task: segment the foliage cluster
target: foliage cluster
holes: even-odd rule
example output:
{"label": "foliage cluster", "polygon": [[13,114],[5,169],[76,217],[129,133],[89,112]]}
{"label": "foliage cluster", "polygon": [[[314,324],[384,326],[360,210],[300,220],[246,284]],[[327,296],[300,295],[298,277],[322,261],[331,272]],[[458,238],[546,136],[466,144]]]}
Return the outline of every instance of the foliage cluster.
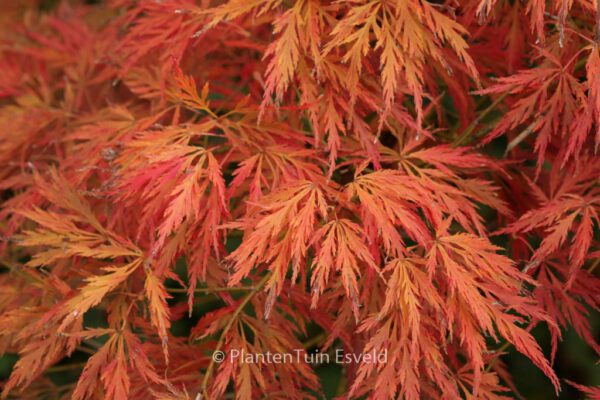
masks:
{"label": "foliage cluster", "polygon": [[[338,394],[344,398],[394,399],[504,399],[517,395],[501,354],[511,345],[543,372],[558,393],[563,384],[551,365],[564,328],[572,327],[597,354],[600,347],[590,328],[590,314],[599,310],[600,157],[600,6],[589,0],[226,0],[127,0],[42,2],[1,0],[0,5],[0,262],[0,353],[18,353],[18,361],[2,389],[3,397],[94,399],[319,399],[321,388],[313,365],[306,363],[254,365],[227,358],[220,364],[211,359],[212,351],[266,353],[342,349],[349,353],[388,352],[386,364],[356,362],[344,366]],[[47,375],[62,368],[80,371],[76,384],[57,386]],[[545,355],[530,330],[541,325],[551,333],[552,352]],[[570,382],[592,398],[600,396],[597,389]],[[181,320],[194,322],[188,333],[176,328]]]}

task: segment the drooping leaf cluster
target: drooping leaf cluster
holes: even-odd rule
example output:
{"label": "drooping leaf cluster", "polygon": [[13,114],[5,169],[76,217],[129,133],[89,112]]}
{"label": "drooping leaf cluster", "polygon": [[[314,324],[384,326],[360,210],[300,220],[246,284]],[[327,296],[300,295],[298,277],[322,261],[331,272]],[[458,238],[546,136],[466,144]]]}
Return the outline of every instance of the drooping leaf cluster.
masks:
{"label": "drooping leaf cluster", "polygon": [[[0,263],[0,353],[18,353],[18,359],[1,392],[6,398],[141,399],[297,399],[320,398],[321,386],[313,365],[302,357],[291,363],[250,363],[227,357],[219,364],[211,356],[215,351],[259,354],[341,350],[349,354],[386,353],[386,363],[355,361],[343,365],[338,395],[350,398],[389,399],[505,399],[515,388],[501,355],[511,345],[545,374],[557,393],[562,385],[552,365],[564,329],[572,327],[598,355],[600,347],[590,325],[590,314],[599,311],[600,157],[600,6],[588,1],[260,0],[109,0],[88,4],[68,0],[53,2],[0,0]],[[59,387],[48,375],[66,366],[78,372],[77,382]],[[530,331],[539,325],[550,331],[552,351],[545,355]],[[185,335],[173,327],[183,320],[194,325]],[[568,383],[593,397],[598,390],[578,383]],[[90,323],[90,315],[100,316],[101,323]]]}

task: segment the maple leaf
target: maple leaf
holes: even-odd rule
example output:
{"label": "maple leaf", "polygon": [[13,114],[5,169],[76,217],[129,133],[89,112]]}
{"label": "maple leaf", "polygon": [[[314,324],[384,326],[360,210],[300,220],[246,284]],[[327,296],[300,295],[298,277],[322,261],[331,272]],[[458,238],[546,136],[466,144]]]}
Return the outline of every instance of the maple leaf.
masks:
{"label": "maple leaf", "polygon": [[[219,225],[227,214],[226,193],[225,184],[219,163],[211,151],[191,144],[194,137],[185,130],[173,129],[164,132],[150,133],[131,143],[131,148],[124,152],[119,162],[126,167],[121,170],[122,183],[115,191],[122,200],[131,203],[142,201],[145,205],[142,211],[138,234],[149,230],[158,237],[153,244],[152,255],[158,257],[171,235],[175,234],[180,242],[168,252],[176,253],[187,243],[196,242],[201,253],[194,256],[189,271],[190,283],[188,293],[190,309],[198,279],[205,276],[211,249],[218,255],[221,250]],[[170,147],[169,152],[160,152],[161,143]],[[203,221],[202,225],[192,221]],[[178,235],[180,229],[186,230]],[[139,189],[132,192],[131,188]]]}
{"label": "maple leaf", "polygon": [[[457,55],[467,66],[470,73],[478,80],[478,74],[473,62],[466,51],[467,45],[461,35],[466,33],[463,27],[427,4],[408,2],[382,3],[378,1],[352,1],[353,6],[342,20],[336,24],[331,33],[332,38],[324,48],[324,55],[336,48],[348,47],[341,61],[350,63],[349,87],[352,99],[356,99],[358,85],[362,71],[363,59],[370,51],[381,48],[381,75],[385,108],[384,116],[392,106],[399,83],[399,73],[414,97],[417,114],[417,125],[421,126],[423,115],[423,91],[424,80],[423,71],[426,60],[431,59],[443,65],[447,65],[439,44],[447,42]],[[395,32],[403,32],[409,40],[396,40]],[[372,49],[370,42],[372,32],[377,41]],[[432,40],[433,36],[439,40]]]}
{"label": "maple leaf", "polygon": [[[314,233],[315,218],[319,213],[324,219],[327,214],[325,198],[321,190],[310,181],[297,181],[261,199],[252,221],[241,221],[241,227],[248,227],[248,233],[239,247],[228,256],[228,260],[233,264],[234,272],[229,279],[229,285],[234,285],[249,274],[254,267],[263,264],[267,264],[273,273],[266,286],[272,293],[276,294],[280,292],[290,263],[292,263],[293,282],[299,273],[300,264],[306,256],[309,243]],[[272,305],[268,304],[267,309]]]}
{"label": "maple leaf", "polygon": [[[600,307],[597,291],[600,163],[595,150],[600,142],[600,10],[593,2],[472,0],[467,2],[268,0],[194,1],[190,0],[78,2],[0,2],[0,126],[0,352],[19,355],[2,390],[3,398],[211,399],[236,398],[308,399],[322,396],[317,366],[310,362],[252,363],[228,357],[220,364],[209,357],[214,351],[304,355],[342,350],[347,354],[386,354],[385,363],[353,359],[341,368],[336,397],[378,399],[504,399],[520,395],[506,349],[511,345],[550,378],[546,384],[559,388],[559,381],[534,336],[542,324],[550,330],[551,362],[560,349],[563,330],[573,329],[595,353],[600,351],[593,329],[593,315]],[[65,370],[80,371],[77,384],[58,387],[50,374]],[[195,321],[199,320],[184,338],[179,328]],[[592,398],[595,389],[573,384]],[[88,356],[84,366],[73,361],[83,354]]]}
{"label": "maple leaf", "polygon": [[444,270],[449,286],[449,297],[450,303],[447,307],[448,316],[450,321],[456,320],[460,327],[459,334],[465,344],[474,367],[474,371],[476,382],[480,377],[484,363],[482,355],[483,341],[481,337],[471,336],[475,331],[480,329],[494,336],[495,325],[501,335],[515,345],[516,349],[532,360],[549,378],[558,392],[560,385],[558,379],[543,355],[539,346],[528,332],[515,324],[521,320],[508,314],[506,310],[495,307],[495,298],[515,311],[538,318],[546,319],[541,312],[531,305],[526,298],[520,298],[512,293],[518,292],[522,282],[526,282],[530,279],[514,267],[511,260],[495,252],[499,249],[485,239],[466,234],[460,234],[439,236],[439,230],[436,242],[430,249],[428,254],[427,269],[431,273],[435,270],[438,263]]}
{"label": "maple leaf", "polygon": [[414,347],[418,345],[418,341],[421,330],[422,301],[439,313],[443,310],[443,302],[423,269],[424,264],[423,260],[406,258],[408,259],[395,259],[385,266],[384,271],[392,271],[391,276],[387,283],[386,294],[386,300],[378,315],[383,316],[394,311],[400,311],[404,322],[403,326],[408,328],[402,331],[402,336],[410,341],[415,357],[418,353]]}
{"label": "maple leaf", "polygon": [[[272,191],[280,186],[293,183],[299,179],[323,181],[322,174],[317,165],[313,164],[314,152],[304,149],[298,149],[279,146],[269,146],[257,154],[243,160],[233,173],[234,177],[228,187],[228,193],[231,197],[251,176],[252,180],[248,184],[248,188],[250,200],[256,201],[262,196],[264,191],[268,189]],[[272,185],[265,187],[265,183]]]}
{"label": "maple leaf", "polygon": [[[562,155],[563,166],[569,156],[578,157],[584,149],[583,145],[594,118],[595,89],[591,89],[594,78],[590,78],[590,83],[581,83],[574,72],[569,72],[576,56],[563,60],[560,55],[553,54],[549,50],[539,49],[540,54],[544,57],[542,63],[534,69],[523,70],[512,76],[500,78],[494,86],[479,92],[481,94],[498,93],[502,92],[520,95],[510,109],[486,138],[488,142],[502,134],[518,128],[524,124],[528,125],[515,140],[519,140],[532,133],[538,134],[535,140],[535,149],[538,154],[538,175],[542,166],[547,148],[556,138],[563,139],[566,132],[573,132],[567,139],[566,151]],[[597,53],[591,52],[587,67],[590,74],[597,66]],[[584,93],[589,87],[589,101]]]}
{"label": "maple leaf", "polygon": [[595,173],[595,167],[591,165],[591,168],[581,171],[577,174],[566,177],[568,173],[557,170],[552,171],[553,179],[567,178],[552,185],[550,196],[546,195],[542,189],[533,183],[528,182],[538,195],[541,205],[525,213],[515,222],[502,231],[514,233],[528,233],[537,228],[544,228],[547,232],[540,245],[532,255],[532,262],[537,263],[549,258],[558,250],[566,244],[569,234],[572,233],[571,243],[569,247],[569,258],[571,262],[571,282],[577,272],[583,264],[592,244],[594,225],[600,225],[600,221],[597,210],[598,194],[596,190],[585,190],[584,182],[588,181]]}
{"label": "maple leaf", "polygon": [[128,398],[130,387],[130,381],[127,372],[126,357],[124,345],[122,340],[116,339],[112,342],[107,343],[108,346],[115,347],[112,350],[114,359],[110,360],[103,369],[101,375],[101,379],[104,384],[107,398],[118,400],[124,400]]}
{"label": "maple leaf", "polygon": [[182,102],[183,104],[191,109],[195,109],[205,111],[211,114],[210,104],[207,99],[209,91],[208,81],[203,87],[200,94],[198,93],[195,80],[192,76],[185,75],[181,69],[177,66],[175,69],[175,81],[180,92],[172,94],[173,100]]}
{"label": "maple leaf", "polygon": [[379,232],[383,240],[383,245],[388,253],[398,255],[402,253],[403,238],[394,225],[401,225],[412,239],[420,243],[426,243],[430,237],[427,227],[419,217],[416,212],[419,206],[427,204],[427,202],[422,202],[423,196],[428,195],[411,177],[389,170],[384,170],[360,176],[352,183],[348,185],[347,194],[351,197],[356,195],[360,201],[363,213],[363,219],[372,229],[366,229],[372,243],[376,241],[373,232]]}
{"label": "maple leaf", "polygon": [[585,386],[571,381],[567,381],[567,383],[577,389],[581,392],[585,394],[587,399],[594,400],[600,399],[600,388],[596,386],[596,387]]}
{"label": "maple leaf", "polygon": [[149,303],[152,323],[157,327],[162,343],[166,360],[168,361],[167,345],[168,339],[168,331],[171,325],[169,311],[167,303],[167,299],[171,297],[166,292],[164,285],[155,274],[148,270],[145,285],[145,290]]}
{"label": "maple leaf", "polygon": [[2,396],[7,397],[9,393],[16,387],[29,385],[36,378],[47,368],[62,357],[66,343],[64,338],[58,341],[52,338],[40,339],[26,344],[20,349],[20,358],[15,365],[9,380],[3,388]]}
{"label": "maple leaf", "polygon": [[[536,267],[530,268],[532,274],[536,271],[536,278],[539,283],[533,293],[541,307],[545,309],[547,313],[555,319],[560,326],[564,327],[570,325],[577,332],[596,353],[600,353],[600,347],[591,330],[588,317],[589,309],[595,310],[599,308],[598,300],[588,294],[589,289],[598,285],[598,279],[586,271],[581,271],[574,276],[570,276],[570,267],[564,263],[547,261],[541,263]],[[551,328],[552,350],[552,360],[556,354],[561,336],[560,330]],[[568,288],[564,283],[569,282]]]}
{"label": "maple leaf", "polygon": [[[481,382],[479,384],[479,389],[476,395],[462,385],[463,393],[466,399],[474,399],[479,398],[493,400],[499,400],[508,399],[511,398],[502,394],[508,392],[508,388],[501,385],[499,376],[493,372],[484,372],[481,378]],[[474,383],[472,372],[467,369],[469,368],[463,368],[459,371],[460,377],[460,381],[470,387],[472,387]]]}
{"label": "maple leaf", "polygon": [[273,94],[279,102],[282,100],[285,92],[294,77],[295,68],[299,60],[299,46],[298,31],[302,28],[300,20],[300,8],[303,2],[299,1],[274,22],[274,34],[280,34],[280,37],[269,46],[266,51],[264,57],[271,59],[266,71],[266,82],[265,98],[270,98]]}
{"label": "maple leaf", "polygon": [[332,269],[340,273],[342,283],[351,302],[355,318],[359,319],[359,291],[357,279],[360,275],[359,261],[363,262],[367,267],[377,270],[377,266],[368,249],[360,237],[362,232],[359,226],[348,220],[341,219],[329,222],[315,233],[314,242],[321,242],[312,266],[311,284],[313,288],[313,295],[312,306],[316,307],[319,296],[326,288]]}
{"label": "maple leaf", "polygon": [[122,266],[113,266],[102,268],[106,274],[102,275],[93,276],[86,279],[86,283],[80,290],[78,294],[67,302],[63,311],[65,317],[59,329],[62,329],[77,318],[81,318],[83,314],[94,306],[101,302],[104,297],[120,285],[143,263],[139,259]]}
{"label": "maple leaf", "polygon": [[[205,153],[201,151],[195,154],[197,150],[190,148],[188,149],[182,149],[182,155],[194,157],[199,156],[196,164],[180,184],[175,187],[171,193],[172,198],[165,212],[163,221],[158,229],[159,243],[163,243],[167,236],[178,228],[186,217],[190,218],[193,217],[198,218],[201,213],[199,203],[193,201],[210,188],[216,192],[218,202],[213,205],[224,209],[225,193],[224,183],[216,160],[209,151]],[[182,168],[192,168],[183,164]]]}
{"label": "maple leaf", "polygon": [[74,392],[73,393],[73,398],[77,400],[82,400],[93,396],[96,389],[97,379],[99,378],[104,365],[108,364],[109,359],[112,355],[112,348],[114,345],[115,337],[113,336],[98,351],[89,358],[81,374]]}

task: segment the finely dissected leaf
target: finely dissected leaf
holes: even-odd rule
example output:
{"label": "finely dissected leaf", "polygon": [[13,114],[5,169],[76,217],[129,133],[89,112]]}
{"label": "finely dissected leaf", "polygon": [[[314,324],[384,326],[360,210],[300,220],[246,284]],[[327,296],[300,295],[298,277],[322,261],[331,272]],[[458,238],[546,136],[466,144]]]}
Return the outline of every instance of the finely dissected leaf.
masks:
{"label": "finely dissected leaf", "polygon": [[[457,303],[448,311],[450,320],[456,319],[460,326],[459,335],[466,345],[473,363],[476,383],[480,377],[483,361],[481,354],[482,338],[470,337],[472,333],[480,329],[494,336],[495,329],[521,352],[531,359],[551,380],[558,393],[560,386],[558,379],[531,334],[514,323],[520,320],[507,313],[507,306],[516,311],[539,318],[542,314],[528,303],[526,298],[519,299],[518,295],[513,294],[527,278],[514,267],[509,259],[496,253],[498,249],[484,239],[465,234],[459,234],[450,236],[438,237],[438,243],[429,251],[428,269],[432,269],[436,260],[443,266],[449,282],[450,298],[456,298]],[[499,301],[501,306],[497,308],[494,297],[489,297],[492,292]],[[467,321],[478,326],[478,328],[469,327]]]}
{"label": "finely dissected leaf", "polygon": [[101,379],[104,384],[107,398],[118,400],[127,400],[130,389],[130,380],[127,371],[126,356],[123,341],[115,338],[115,343],[110,345],[115,347],[112,360],[108,361],[101,374]]}
{"label": "finely dissected leaf", "polygon": [[554,189],[550,199],[541,192],[540,199],[542,203],[539,208],[531,210],[523,214],[520,219],[504,230],[511,232],[529,232],[537,228],[544,228],[547,232],[540,245],[532,255],[532,262],[538,263],[551,257],[568,243],[571,275],[570,281],[575,278],[575,274],[583,264],[592,244],[594,226],[600,225],[600,220],[598,214],[598,191],[594,189],[589,191],[582,187],[582,183],[589,181],[595,173],[595,169],[591,168],[573,176],[565,177],[565,173],[554,170],[557,179],[564,178]]}
{"label": "finely dissected leaf", "polygon": [[[298,274],[300,264],[304,261],[307,254],[309,243],[315,231],[316,218],[319,213],[323,219],[327,215],[325,198],[321,190],[315,185],[308,181],[299,181],[295,184],[288,186],[260,200],[256,214],[252,220],[243,222],[242,227],[248,230],[249,236],[228,258],[233,263],[235,272],[228,281],[230,285],[238,283],[249,274],[254,266],[266,264],[272,272],[272,276],[267,283],[266,287],[276,294],[280,292],[290,263],[292,263],[293,282]],[[268,303],[266,309],[271,309]]]}
{"label": "finely dissected leaf", "polygon": [[402,175],[394,171],[381,171],[361,176],[353,183],[349,185],[348,190],[349,196],[357,196],[368,224],[372,226],[382,238],[386,251],[396,255],[401,254],[403,241],[395,225],[401,225],[412,239],[420,243],[426,243],[430,237],[427,228],[416,212],[419,206],[427,204],[421,201],[423,196],[428,194],[423,188],[419,187],[417,182],[409,176]]}
{"label": "finely dissected leaf", "polygon": [[99,275],[87,278],[86,283],[80,290],[78,294],[67,302],[65,305],[64,313],[66,314],[61,326],[63,327],[80,317],[91,308],[101,302],[106,295],[115,289],[125,281],[142,263],[138,260],[129,264],[121,266],[112,266],[103,268],[104,275]]}
{"label": "finely dissected leaf", "polygon": [[168,331],[171,325],[170,320],[170,314],[167,303],[167,298],[170,298],[166,291],[163,283],[159,279],[159,278],[150,271],[148,271],[145,283],[145,288],[146,296],[148,299],[152,322],[158,330],[159,337],[161,338],[166,360],[168,361],[168,354],[167,350],[168,340]]}
{"label": "finely dissected leaf", "polygon": [[[0,362],[7,353],[18,357],[2,389],[2,398],[207,400],[227,398],[312,399],[330,396],[352,399],[506,399],[520,396],[522,381],[536,375],[514,369],[515,350],[548,377],[531,391],[560,390],[556,355],[569,353],[572,331],[600,355],[594,321],[598,312],[600,199],[600,7],[592,1],[551,0],[547,1],[294,0],[0,1]],[[546,328],[551,339],[548,356],[538,342]],[[595,390],[584,381],[571,385],[593,398]],[[293,357],[282,361],[255,359],[257,355]]]}
{"label": "finely dissected leaf", "polygon": [[313,266],[313,274],[311,278],[311,284],[313,288],[313,295],[312,306],[316,306],[319,296],[328,284],[332,269],[340,274],[342,283],[347,295],[351,301],[355,318],[359,319],[359,290],[357,278],[361,275],[358,262],[364,263],[367,268],[378,269],[367,247],[360,237],[362,233],[359,226],[347,220],[335,220],[328,223],[315,234],[315,242],[319,243],[319,248]]}
{"label": "finely dissected leaf", "polygon": [[585,394],[588,399],[592,400],[596,400],[600,398],[600,388],[596,387],[592,387],[586,386],[569,381],[567,381],[567,383],[580,391]]}
{"label": "finely dissected leaf", "polygon": [[93,395],[96,390],[97,379],[98,379],[104,366],[108,364],[108,362],[112,355],[114,339],[112,338],[92,356],[88,360],[83,370],[72,397],[77,400],[88,398],[93,396]]}

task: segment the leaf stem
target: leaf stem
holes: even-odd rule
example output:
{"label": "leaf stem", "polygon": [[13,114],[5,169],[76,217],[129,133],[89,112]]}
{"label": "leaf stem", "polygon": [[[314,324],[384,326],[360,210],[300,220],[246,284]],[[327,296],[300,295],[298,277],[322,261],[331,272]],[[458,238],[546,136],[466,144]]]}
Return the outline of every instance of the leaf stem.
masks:
{"label": "leaf stem", "polygon": [[600,1],[596,1],[596,18],[595,35],[594,39],[596,45],[600,44]]}
{"label": "leaf stem", "polygon": [[501,356],[503,352],[511,346],[511,342],[507,341],[495,351],[495,355],[490,361],[485,369],[485,372],[490,372],[493,367],[497,361]]}
{"label": "leaf stem", "polygon": [[93,350],[89,348],[82,346],[77,346],[77,348],[76,349],[81,352],[91,355],[93,355],[97,353]]}
{"label": "leaf stem", "polygon": [[492,111],[507,97],[510,92],[511,88],[510,87],[507,91],[502,94],[475,118],[471,123],[460,136],[455,139],[453,143],[453,147],[457,147],[461,145],[469,136],[481,121],[484,118]]}
{"label": "leaf stem", "polygon": [[88,362],[83,362],[79,363],[76,363],[60,365],[51,367],[45,370],[46,373],[54,373],[66,371],[73,369],[83,368],[86,364]]}
{"label": "leaf stem", "polygon": [[[256,293],[263,289],[266,283],[270,277],[272,273],[267,273],[245,298],[241,302],[233,313],[230,319],[229,319],[220,336],[214,352],[219,352],[224,345],[225,337],[228,332],[232,327],[237,318]],[[202,398],[209,400],[209,398],[207,390],[208,382],[212,374],[215,367],[215,358],[211,356],[211,360],[204,376],[201,386]]]}
{"label": "leaf stem", "polygon": [[316,336],[307,340],[307,341],[303,343],[303,347],[307,350],[315,346],[316,346],[323,341],[327,337],[325,333],[321,332]]}
{"label": "leaf stem", "polygon": [[592,274],[596,268],[600,263],[600,258],[597,258],[590,266],[587,271],[588,271],[588,273]]}
{"label": "leaf stem", "polygon": [[[247,291],[251,291],[255,289],[255,286],[244,286],[240,287],[224,287],[202,288],[196,288],[193,293],[200,293],[221,292],[226,292]],[[187,288],[167,288],[167,291],[171,293],[187,293]]]}

